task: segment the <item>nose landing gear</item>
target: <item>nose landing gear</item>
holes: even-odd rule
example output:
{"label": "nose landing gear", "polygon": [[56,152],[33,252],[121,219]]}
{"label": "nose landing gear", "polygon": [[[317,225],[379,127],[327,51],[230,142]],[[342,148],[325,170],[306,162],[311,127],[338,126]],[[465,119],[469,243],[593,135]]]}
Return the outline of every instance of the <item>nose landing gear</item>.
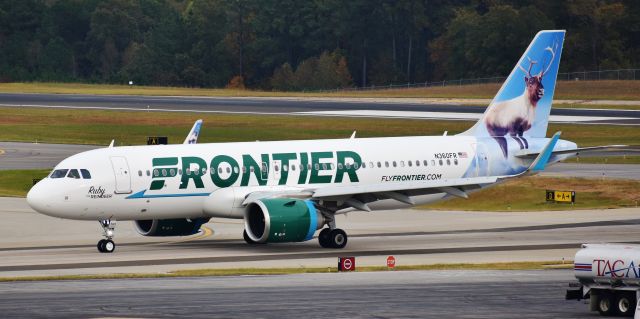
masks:
{"label": "nose landing gear", "polygon": [[111,219],[100,220],[100,224],[103,229],[103,236],[107,239],[101,239],[97,244],[97,248],[99,252],[104,253],[112,253],[115,249],[116,245],[112,239],[114,235],[115,224],[115,220],[111,222]]}

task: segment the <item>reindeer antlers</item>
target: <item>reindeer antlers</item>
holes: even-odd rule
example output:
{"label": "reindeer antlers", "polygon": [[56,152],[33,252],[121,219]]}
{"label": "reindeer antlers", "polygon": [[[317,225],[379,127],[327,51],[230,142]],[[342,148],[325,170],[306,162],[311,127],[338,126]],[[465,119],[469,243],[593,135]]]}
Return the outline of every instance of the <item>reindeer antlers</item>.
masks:
{"label": "reindeer antlers", "polygon": [[[540,72],[539,76],[541,77],[545,75],[548,72],[552,65],[555,57],[555,53],[553,49],[551,47],[547,47],[546,46],[545,51],[549,51],[551,54],[551,58],[545,70]],[[557,50],[558,45],[556,43],[556,52]]]}
{"label": "reindeer antlers", "polygon": [[519,64],[518,63],[518,68],[520,68],[526,74],[530,77],[531,77],[531,73],[530,72],[534,64],[537,64],[537,61],[532,60],[531,58],[527,56],[527,58],[529,62],[529,66],[528,70],[526,70]]}

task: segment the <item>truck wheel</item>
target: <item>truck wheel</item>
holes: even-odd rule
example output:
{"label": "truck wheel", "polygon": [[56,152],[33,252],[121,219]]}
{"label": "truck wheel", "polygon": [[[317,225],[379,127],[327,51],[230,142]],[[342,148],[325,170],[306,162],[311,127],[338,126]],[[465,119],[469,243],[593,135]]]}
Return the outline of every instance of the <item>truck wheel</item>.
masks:
{"label": "truck wheel", "polygon": [[627,317],[632,317],[635,312],[635,297],[632,293],[624,292],[620,292],[617,297],[615,305],[617,311],[619,315]]}
{"label": "truck wheel", "polygon": [[608,292],[602,292],[598,297],[598,301],[597,308],[600,315],[605,316],[612,316],[614,313],[614,299],[612,294]]}

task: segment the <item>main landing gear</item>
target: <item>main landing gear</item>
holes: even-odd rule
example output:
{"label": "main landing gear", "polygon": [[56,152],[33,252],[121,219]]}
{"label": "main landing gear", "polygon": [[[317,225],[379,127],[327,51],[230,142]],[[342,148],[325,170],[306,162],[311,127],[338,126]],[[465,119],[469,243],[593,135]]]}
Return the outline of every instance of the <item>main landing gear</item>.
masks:
{"label": "main landing gear", "polygon": [[112,221],[110,219],[100,220],[101,227],[103,228],[103,236],[107,239],[101,239],[97,244],[97,248],[99,252],[104,253],[112,253],[115,249],[116,245],[112,239],[114,235],[115,221],[116,220]]}
{"label": "main landing gear", "polygon": [[325,228],[319,233],[318,240],[320,245],[325,248],[332,248],[341,249],[346,246],[348,237],[345,231],[339,229],[334,227],[330,228]]}

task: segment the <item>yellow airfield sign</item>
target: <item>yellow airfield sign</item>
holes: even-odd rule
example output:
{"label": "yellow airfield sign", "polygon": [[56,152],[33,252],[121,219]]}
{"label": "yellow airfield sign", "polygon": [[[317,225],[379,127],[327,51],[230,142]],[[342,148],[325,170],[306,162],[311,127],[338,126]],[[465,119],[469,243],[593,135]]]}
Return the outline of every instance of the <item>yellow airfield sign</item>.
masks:
{"label": "yellow airfield sign", "polygon": [[575,191],[564,191],[546,190],[546,201],[549,202],[575,203]]}

